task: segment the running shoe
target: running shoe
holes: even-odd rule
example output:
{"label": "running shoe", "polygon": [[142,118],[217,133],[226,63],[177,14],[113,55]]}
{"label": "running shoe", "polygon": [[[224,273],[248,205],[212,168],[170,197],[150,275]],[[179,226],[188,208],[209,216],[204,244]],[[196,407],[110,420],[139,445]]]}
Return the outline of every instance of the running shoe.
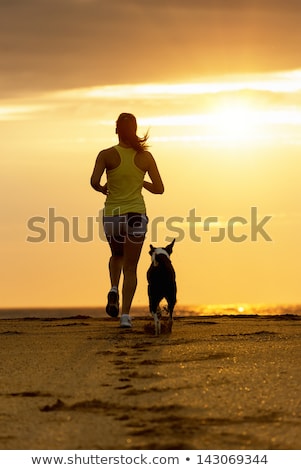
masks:
{"label": "running shoe", "polygon": [[106,308],[106,313],[110,316],[115,318],[118,316],[119,312],[119,296],[117,291],[111,290],[108,294],[108,302]]}
{"label": "running shoe", "polygon": [[120,327],[123,328],[132,328],[132,323],[130,315],[126,314],[122,314],[120,318]]}

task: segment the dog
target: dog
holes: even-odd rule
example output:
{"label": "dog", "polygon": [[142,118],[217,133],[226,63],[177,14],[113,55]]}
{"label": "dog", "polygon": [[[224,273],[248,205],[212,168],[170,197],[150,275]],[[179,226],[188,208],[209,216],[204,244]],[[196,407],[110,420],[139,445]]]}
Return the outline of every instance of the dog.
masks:
{"label": "dog", "polygon": [[169,331],[172,331],[173,315],[174,307],[176,303],[177,288],[175,271],[172,265],[170,258],[175,241],[175,240],[164,248],[156,248],[151,244],[149,253],[151,257],[152,261],[147,273],[148,288],[149,310],[154,319],[155,327],[155,334],[159,335],[161,331],[161,315],[160,302],[165,298],[167,302],[167,309],[169,316]]}

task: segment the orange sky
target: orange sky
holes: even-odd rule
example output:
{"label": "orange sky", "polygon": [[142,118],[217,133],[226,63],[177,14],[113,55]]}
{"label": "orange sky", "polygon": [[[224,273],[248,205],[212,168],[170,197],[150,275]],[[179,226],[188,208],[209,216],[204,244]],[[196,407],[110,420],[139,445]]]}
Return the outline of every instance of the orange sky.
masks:
{"label": "orange sky", "polygon": [[[149,264],[148,243],[163,245],[167,237],[178,236],[173,257],[179,287],[178,304],[259,303],[299,303],[301,213],[300,208],[300,185],[301,65],[299,61],[300,9],[299,2],[260,2],[228,1],[196,2],[153,2],[148,6],[140,2],[65,0],[49,2],[26,1],[2,2],[0,37],[5,52],[2,56],[0,115],[1,137],[1,307],[103,305],[108,287],[107,264],[109,253],[106,243],[99,238],[96,218],[103,205],[103,198],[89,187],[89,179],[98,150],[115,142],[114,121],[120,112],[127,111],[137,115],[140,134],[150,129],[150,144],[165,183],[166,190],[163,196],[145,194],[150,220],[149,232],[139,267],[139,284],[134,304],[147,304],[145,272]],[[68,242],[63,241],[63,222],[56,222],[53,242],[51,238],[51,213],[63,217],[70,230]],[[256,207],[258,224],[265,216],[270,216],[264,227],[271,241],[258,232],[255,242],[254,213]],[[47,237],[41,243],[26,240],[38,236],[27,224],[34,218]],[[93,240],[86,242],[76,240],[75,223],[79,222],[79,236],[85,237],[89,220],[93,222]],[[209,231],[204,231],[204,219],[216,218]],[[219,242],[213,241],[224,228],[226,237]],[[231,233],[228,220],[236,220]],[[191,214],[195,214],[195,223],[191,223]]]}

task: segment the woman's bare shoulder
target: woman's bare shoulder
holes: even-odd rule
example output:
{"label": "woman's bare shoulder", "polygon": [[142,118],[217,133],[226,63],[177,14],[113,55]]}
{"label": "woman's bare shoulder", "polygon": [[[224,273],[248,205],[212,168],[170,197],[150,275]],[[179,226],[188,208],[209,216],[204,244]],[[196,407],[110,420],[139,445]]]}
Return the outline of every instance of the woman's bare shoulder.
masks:
{"label": "woman's bare shoulder", "polygon": [[100,150],[99,154],[97,155],[100,157],[109,157],[116,154],[116,150],[115,147],[111,147],[104,149]]}
{"label": "woman's bare shoulder", "polygon": [[144,150],[138,153],[138,154],[140,158],[147,162],[149,162],[153,160],[154,160],[154,158],[151,152],[147,150]]}
{"label": "woman's bare shoulder", "polygon": [[152,160],[153,160],[152,154],[148,151],[147,150],[143,150],[143,151],[138,152],[135,157],[135,162],[138,167],[144,171],[148,171],[149,168]]}

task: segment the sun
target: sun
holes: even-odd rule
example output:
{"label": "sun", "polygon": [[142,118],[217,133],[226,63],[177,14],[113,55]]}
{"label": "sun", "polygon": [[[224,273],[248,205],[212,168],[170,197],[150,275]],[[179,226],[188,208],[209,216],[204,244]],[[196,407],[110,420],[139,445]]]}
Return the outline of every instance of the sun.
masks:
{"label": "sun", "polygon": [[251,142],[257,137],[257,131],[256,124],[257,122],[258,112],[254,106],[247,102],[234,100],[235,101],[228,101],[216,106],[214,110],[211,113],[211,120],[214,130],[216,139],[222,141],[223,143],[227,142],[233,144],[239,144]]}

